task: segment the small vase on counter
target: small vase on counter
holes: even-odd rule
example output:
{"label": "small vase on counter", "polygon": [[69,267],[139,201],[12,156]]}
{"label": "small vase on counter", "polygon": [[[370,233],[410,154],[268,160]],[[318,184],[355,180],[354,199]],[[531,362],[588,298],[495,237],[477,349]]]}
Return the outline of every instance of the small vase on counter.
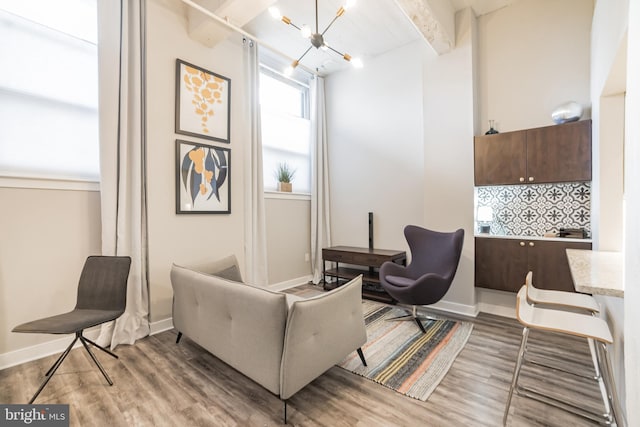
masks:
{"label": "small vase on counter", "polygon": [[487,135],[497,134],[499,133],[494,127],[495,121],[493,120],[489,120],[489,125],[490,129],[484,134]]}

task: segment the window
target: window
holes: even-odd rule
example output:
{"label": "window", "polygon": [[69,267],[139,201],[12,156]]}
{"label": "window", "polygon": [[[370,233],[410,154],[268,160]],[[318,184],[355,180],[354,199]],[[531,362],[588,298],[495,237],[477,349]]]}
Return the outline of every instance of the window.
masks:
{"label": "window", "polygon": [[97,0],[0,0],[0,55],[3,63],[0,69],[0,115],[2,122],[0,129],[0,175],[8,177],[48,178],[99,181],[97,32]]}
{"label": "window", "polygon": [[263,157],[264,189],[269,192],[277,189],[277,182],[274,174],[278,164],[286,162],[288,166],[296,171],[293,181],[293,191],[297,193],[310,193],[311,185],[311,170],[310,157],[311,153],[309,107],[309,89],[307,85],[288,79],[265,67],[261,67],[260,78],[260,95],[262,130]]}

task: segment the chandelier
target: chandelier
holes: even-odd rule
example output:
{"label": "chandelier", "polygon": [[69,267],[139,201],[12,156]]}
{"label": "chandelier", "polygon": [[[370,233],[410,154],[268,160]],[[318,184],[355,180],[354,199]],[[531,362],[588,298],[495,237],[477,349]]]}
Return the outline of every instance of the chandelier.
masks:
{"label": "chandelier", "polygon": [[269,11],[272,17],[279,20],[288,25],[290,25],[299,30],[302,36],[310,41],[311,46],[296,60],[293,61],[289,67],[285,70],[285,74],[290,75],[305,55],[313,48],[325,50],[330,50],[341,56],[345,60],[350,63],[356,68],[360,68],[364,65],[359,58],[353,58],[347,53],[343,53],[328,45],[324,38],[325,34],[338,18],[342,16],[346,11],[355,5],[356,0],[347,0],[344,6],[340,7],[331,21],[321,33],[319,29],[318,18],[318,0],[315,0],[315,31],[314,33],[308,25],[299,26],[293,23],[291,19],[286,16],[282,15],[277,7],[270,7]]}

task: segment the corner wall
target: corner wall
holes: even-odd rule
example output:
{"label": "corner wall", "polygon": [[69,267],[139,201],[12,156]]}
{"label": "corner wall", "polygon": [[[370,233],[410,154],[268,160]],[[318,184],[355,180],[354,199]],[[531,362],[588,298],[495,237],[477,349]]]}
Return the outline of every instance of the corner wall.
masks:
{"label": "corner wall", "polygon": [[637,279],[640,275],[640,222],[640,154],[640,88],[640,2],[634,0],[629,3],[628,20],[628,32],[626,106],[625,183],[625,198],[626,202],[625,213],[626,220],[625,231],[625,307],[624,332],[626,391],[627,403],[627,419],[629,427],[640,425],[640,372],[640,333],[637,328],[640,323],[640,284]]}
{"label": "corner wall", "polygon": [[[624,111],[619,101],[607,96],[606,89],[616,66],[616,59],[624,42],[628,24],[628,0],[598,0],[594,12],[591,39],[591,98],[593,113],[592,125],[593,157],[593,184],[592,207],[594,249],[605,250],[622,250],[622,241],[610,238],[615,233],[622,233],[623,227],[621,214],[623,202],[622,197],[622,171],[639,167],[630,157],[622,158],[623,135]],[[625,372],[625,332],[625,301],[619,298],[609,297],[597,297],[603,308],[604,315],[608,322],[614,339],[614,343],[611,353],[616,384],[620,398],[624,405],[627,376]],[[627,86],[623,79],[622,87]],[[614,205],[608,207],[604,203]]]}
{"label": "corner wall", "polygon": [[474,161],[473,157],[475,68],[474,63],[474,42],[476,30],[476,20],[471,8],[456,12],[456,46],[450,53],[439,56],[429,50],[424,60],[423,73],[424,179],[423,184],[424,226],[439,231],[453,231],[461,227],[466,231],[460,263],[452,286],[441,302],[433,307],[453,310],[470,315],[476,315],[474,280],[474,219],[473,204],[474,196],[473,177]]}
{"label": "corner wall", "polygon": [[424,211],[423,198],[424,167],[423,162],[422,67],[420,54],[428,47],[420,42],[416,42],[369,60],[362,69],[342,71],[326,78],[326,87],[329,161],[330,167],[332,245],[368,246],[368,212],[374,212],[374,244],[376,248],[408,250],[403,233],[406,224],[422,224]]}

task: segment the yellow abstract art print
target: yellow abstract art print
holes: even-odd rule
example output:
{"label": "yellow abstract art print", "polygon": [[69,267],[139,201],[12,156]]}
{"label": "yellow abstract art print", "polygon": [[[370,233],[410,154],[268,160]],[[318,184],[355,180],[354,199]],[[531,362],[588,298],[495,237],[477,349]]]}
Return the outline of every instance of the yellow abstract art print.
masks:
{"label": "yellow abstract art print", "polygon": [[231,83],[230,79],[181,60],[176,59],[176,114],[175,129],[176,133],[208,139],[226,143],[230,143],[230,95]]}

